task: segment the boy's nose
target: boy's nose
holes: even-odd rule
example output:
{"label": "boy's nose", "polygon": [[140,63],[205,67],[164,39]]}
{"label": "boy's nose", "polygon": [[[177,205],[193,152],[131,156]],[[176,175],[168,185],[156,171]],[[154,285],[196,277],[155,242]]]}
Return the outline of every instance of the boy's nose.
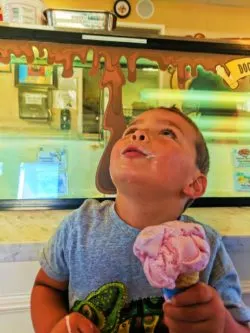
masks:
{"label": "boy's nose", "polygon": [[137,130],[132,134],[131,139],[131,141],[147,141],[149,140],[148,136],[146,132],[142,130]]}

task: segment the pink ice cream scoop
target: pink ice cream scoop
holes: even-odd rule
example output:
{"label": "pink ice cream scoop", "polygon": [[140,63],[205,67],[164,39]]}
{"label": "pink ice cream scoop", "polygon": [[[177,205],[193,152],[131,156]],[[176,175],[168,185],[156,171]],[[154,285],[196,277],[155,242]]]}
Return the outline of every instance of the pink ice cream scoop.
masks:
{"label": "pink ice cream scoop", "polygon": [[149,282],[153,287],[173,289],[176,287],[176,280],[180,274],[187,274],[201,271],[207,266],[210,255],[210,247],[206,239],[204,228],[198,224],[192,223],[187,223],[179,221],[172,221],[160,225],[147,227],[141,231],[137,237],[133,247],[134,253],[142,263],[145,274]]}

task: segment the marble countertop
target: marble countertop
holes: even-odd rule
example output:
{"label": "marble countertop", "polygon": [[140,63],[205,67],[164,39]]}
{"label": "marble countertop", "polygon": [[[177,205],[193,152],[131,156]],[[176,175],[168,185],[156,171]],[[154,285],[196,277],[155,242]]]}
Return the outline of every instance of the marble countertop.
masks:
{"label": "marble countertop", "polygon": [[0,211],[0,262],[38,261],[39,254],[43,246],[54,232],[64,216],[70,213],[70,211],[64,210],[34,210],[30,211],[25,210],[21,211]]}
{"label": "marble countertop", "polygon": [[1,232],[0,237],[0,244],[19,243],[25,243],[46,242],[53,233],[64,217],[70,213],[70,210],[29,210],[18,211],[12,210],[14,211],[0,211],[0,228]]}
{"label": "marble countertop", "polygon": [[[37,210],[29,211],[25,210],[23,211],[0,211],[0,262],[13,261],[30,261],[37,260],[40,251],[44,243],[46,243],[57,227],[65,216],[70,213],[70,210]],[[219,208],[190,208],[186,213],[200,221],[209,225],[216,229],[224,238],[227,245],[235,251],[240,251],[250,247],[250,207],[227,207]]]}
{"label": "marble countertop", "polygon": [[245,236],[250,237],[250,207],[210,207],[208,208],[191,208],[187,210],[186,214],[191,216],[201,222],[209,225],[218,231],[221,235],[226,236]]}
{"label": "marble countertop", "polygon": [[[14,211],[0,211],[0,244],[19,243],[23,243],[46,242],[50,236],[55,230],[64,217],[69,214],[71,210],[29,210],[18,211],[12,210]],[[185,214],[192,216],[199,221],[207,224],[211,226],[224,236],[250,236],[250,207],[223,207],[217,208],[189,208]]]}

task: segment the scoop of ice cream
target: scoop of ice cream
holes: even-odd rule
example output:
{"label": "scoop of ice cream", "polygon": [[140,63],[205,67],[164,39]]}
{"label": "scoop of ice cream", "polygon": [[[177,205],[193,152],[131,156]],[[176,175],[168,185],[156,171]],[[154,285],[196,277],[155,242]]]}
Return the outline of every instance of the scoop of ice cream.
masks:
{"label": "scoop of ice cream", "polygon": [[171,289],[175,288],[175,281],[180,274],[199,272],[207,266],[210,255],[210,247],[206,239],[205,231],[202,226],[194,223],[187,223],[179,221],[172,221],[160,225],[147,227],[140,232],[135,241],[133,249],[134,253],[139,259],[143,266],[144,272],[149,282],[153,287],[162,288],[167,288]]}

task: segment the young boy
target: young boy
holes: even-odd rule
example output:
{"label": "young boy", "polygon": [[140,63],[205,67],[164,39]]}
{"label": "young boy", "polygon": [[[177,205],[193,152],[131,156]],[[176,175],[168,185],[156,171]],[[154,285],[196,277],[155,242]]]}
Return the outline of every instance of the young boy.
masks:
{"label": "young boy", "polygon": [[205,141],[195,124],[175,107],[152,109],[142,114],[131,123],[120,140],[113,147],[110,164],[110,173],[117,190],[116,202],[106,201],[100,203],[95,200],[87,200],[81,207],[70,214],[62,223],[43,251],[41,259],[41,269],[37,276],[32,293],[31,304],[32,319],[36,333],[41,333],[140,332],[201,333],[240,333],[249,332],[250,310],[242,301],[238,276],[219,235],[207,225],[203,225],[211,248],[210,262],[200,276],[200,282],[174,298],[172,303],[164,303],[161,290],[151,287],[147,281],[140,263],[133,253],[133,246],[136,236],[144,227],[178,219],[188,222],[195,220],[181,214],[191,201],[203,195],[207,184],[206,174],[209,168],[209,157]]}

